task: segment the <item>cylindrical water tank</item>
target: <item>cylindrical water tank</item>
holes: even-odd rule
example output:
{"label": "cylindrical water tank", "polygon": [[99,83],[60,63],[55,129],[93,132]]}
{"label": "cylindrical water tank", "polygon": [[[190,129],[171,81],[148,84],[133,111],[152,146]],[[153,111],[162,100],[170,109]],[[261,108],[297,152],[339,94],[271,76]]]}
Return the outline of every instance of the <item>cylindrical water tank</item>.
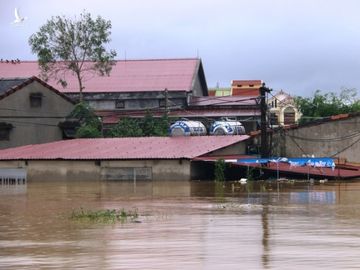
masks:
{"label": "cylindrical water tank", "polygon": [[199,121],[183,120],[179,120],[170,126],[170,135],[173,136],[187,136],[202,135],[206,135],[207,133],[206,129],[203,123]]}

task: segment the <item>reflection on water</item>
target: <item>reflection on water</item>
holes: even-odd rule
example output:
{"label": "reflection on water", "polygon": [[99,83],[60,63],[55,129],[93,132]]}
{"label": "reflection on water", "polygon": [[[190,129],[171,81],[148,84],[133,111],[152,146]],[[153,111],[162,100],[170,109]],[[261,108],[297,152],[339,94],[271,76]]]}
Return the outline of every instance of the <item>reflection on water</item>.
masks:
{"label": "reflection on water", "polygon": [[[295,183],[250,182],[246,184],[234,183],[153,181],[149,182],[105,182],[71,181],[65,182],[39,181],[17,186],[0,185],[0,269],[163,269],[271,269],[342,269],[357,268],[360,264],[358,253],[360,249],[360,182],[341,182],[311,185],[305,182]],[[141,223],[131,223],[99,224],[74,222],[69,219],[71,212],[81,207],[87,209],[138,209]]]}

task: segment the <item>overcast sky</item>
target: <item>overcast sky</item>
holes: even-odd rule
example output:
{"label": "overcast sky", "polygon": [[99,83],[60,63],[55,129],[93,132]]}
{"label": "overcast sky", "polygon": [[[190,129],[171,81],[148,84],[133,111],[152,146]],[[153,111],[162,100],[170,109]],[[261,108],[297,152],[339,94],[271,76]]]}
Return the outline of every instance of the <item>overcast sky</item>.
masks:
{"label": "overcast sky", "polygon": [[[110,46],[118,52],[117,59],[132,59],[201,57],[203,63],[208,86],[213,87],[218,83],[223,87],[228,87],[232,79],[260,79],[276,91],[282,89],[291,94],[304,96],[313,94],[317,88],[325,92],[333,91],[338,92],[343,87],[360,89],[360,1],[356,0],[100,0],[63,0],[59,1],[41,0],[0,0],[0,58],[9,59],[36,60],[36,56],[31,53],[28,43],[29,36],[38,30],[51,16],[62,15],[73,17],[85,10],[95,16],[99,15],[112,22],[112,40]],[[20,15],[29,17],[22,26],[13,26],[15,6],[20,9]]]}

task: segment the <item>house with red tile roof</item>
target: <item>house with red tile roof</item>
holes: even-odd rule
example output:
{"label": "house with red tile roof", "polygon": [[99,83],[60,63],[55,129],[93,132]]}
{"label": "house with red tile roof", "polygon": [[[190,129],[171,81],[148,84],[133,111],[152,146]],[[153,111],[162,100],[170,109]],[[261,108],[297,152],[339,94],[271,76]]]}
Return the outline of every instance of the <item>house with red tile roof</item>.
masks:
{"label": "house with red tile roof", "polygon": [[[252,106],[246,105],[241,101],[237,103],[235,99],[229,103],[218,99],[219,97],[209,97],[205,75],[201,59],[195,58],[187,58],[183,59],[158,59],[136,60],[117,60],[109,76],[96,76],[90,73],[85,79],[83,93],[84,99],[102,118],[105,126],[115,124],[122,118],[127,116],[134,117],[143,117],[148,110],[155,116],[160,116],[167,112],[172,118],[189,118],[195,120],[210,122],[223,117],[231,117],[241,121],[248,121],[247,131],[256,129],[256,123],[259,119],[260,112],[258,104],[254,101]],[[36,61],[2,61],[0,65],[0,74],[4,77],[20,77],[41,74]],[[49,78],[48,84],[54,87],[75,101],[79,99],[79,93],[77,80],[74,75],[68,74],[66,89]],[[196,98],[202,98],[201,102]],[[251,96],[252,101],[255,96]]]}
{"label": "house with red tile roof", "polygon": [[87,180],[170,180],[213,179],[213,168],[205,167],[201,160],[195,158],[206,156],[212,157],[241,155],[245,154],[247,135],[234,136],[157,137],[81,139],[68,140],[42,144],[24,146],[0,150],[0,168],[26,168],[28,180],[54,180],[59,179],[74,180],[78,179]]}
{"label": "house with red tile roof", "polygon": [[74,104],[71,99],[36,77],[24,78],[0,78],[0,149],[28,144],[44,143],[63,139],[63,132],[59,125],[74,108]]}
{"label": "house with red tile roof", "polygon": [[[138,109],[163,107],[165,100],[165,90],[167,90],[170,102],[181,105],[188,96],[206,96],[208,91],[204,72],[201,60],[196,58],[190,58],[188,59],[158,59],[136,60],[117,60],[109,76],[99,76],[91,73],[85,74],[83,86],[84,100],[88,102],[95,110]],[[37,61],[32,61],[6,62],[4,61],[0,63],[0,71],[1,77],[8,78],[32,76],[38,76],[40,72]],[[64,88],[53,79],[50,78],[47,83],[76,101],[79,96],[79,88],[77,79],[74,74],[68,73],[65,78],[68,85]]]}

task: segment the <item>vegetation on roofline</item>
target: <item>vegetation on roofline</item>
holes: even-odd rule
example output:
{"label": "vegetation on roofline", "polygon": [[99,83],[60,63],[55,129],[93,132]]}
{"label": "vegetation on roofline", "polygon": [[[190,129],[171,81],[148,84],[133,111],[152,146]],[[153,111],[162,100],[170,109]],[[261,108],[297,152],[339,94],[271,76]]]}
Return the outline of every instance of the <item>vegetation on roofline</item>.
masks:
{"label": "vegetation on roofline", "polygon": [[144,118],[138,119],[126,117],[119,120],[119,122],[110,129],[103,132],[103,128],[101,120],[89,106],[86,103],[82,102],[76,105],[72,112],[68,115],[67,119],[76,120],[80,124],[76,131],[75,138],[89,138],[112,137],[135,137],[148,136],[146,137],[155,136],[168,136],[168,132],[170,121],[167,115],[165,114],[160,118],[156,118],[149,112],[147,112]]}
{"label": "vegetation on roofline", "polygon": [[299,96],[295,98],[295,102],[297,106],[302,114],[302,116],[299,123],[304,123],[324,117],[346,113],[359,112],[360,110],[360,100],[357,94],[357,90],[354,88],[343,88],[339,95],[333,92],[322,94],[320,90],[315,91],[314,96],[305,98]]}
{"label": "vegetation on roofline", "polygon": [[130,118],[126,118],[120,119],[118,123],[108,132],[107,136],[114,137],[138,137],[143,136],[147,137],[154,136],[168,136],[168,132],[170,121],[167,115],[165,114],[160,118],[156,118],[148,111],[144,118],[140,119]]}
{"label": "vegetation on roofline", "polygon": [[98,116],[95,113],[92,108],[91,108],[85,103],[81,102],[76,105],[73,110],[68,116],[67,118],[70,119],[76,119],[80,124],[76,131],[75,137],[80,138],[97,138],[102,137],[102,123]]}
{"label": "vegetation on roofline", "polygon": [[113,50],[107,51],[106,46],[110,41],[111,27],[111,21],[107,21],[99,16],[95,19],[92,18],[90,13],[84,11],[79,18],[70,19],[64,16],[57,16],[53,17],[44,24],[37,33],[31,35],[29,39],[29,44],[33,53],[37,55],[42,77],[46,82],[49,78],[53,78],[65,88],[67,84],[66,78],[69,73],[74,73],[78,81],[80,94],[80,101],[82,101],[82,92],[84,88],[84,80],[96,74],[102,76],[110,74],[112,67],[115,63],[114,59],[117,53]]}

